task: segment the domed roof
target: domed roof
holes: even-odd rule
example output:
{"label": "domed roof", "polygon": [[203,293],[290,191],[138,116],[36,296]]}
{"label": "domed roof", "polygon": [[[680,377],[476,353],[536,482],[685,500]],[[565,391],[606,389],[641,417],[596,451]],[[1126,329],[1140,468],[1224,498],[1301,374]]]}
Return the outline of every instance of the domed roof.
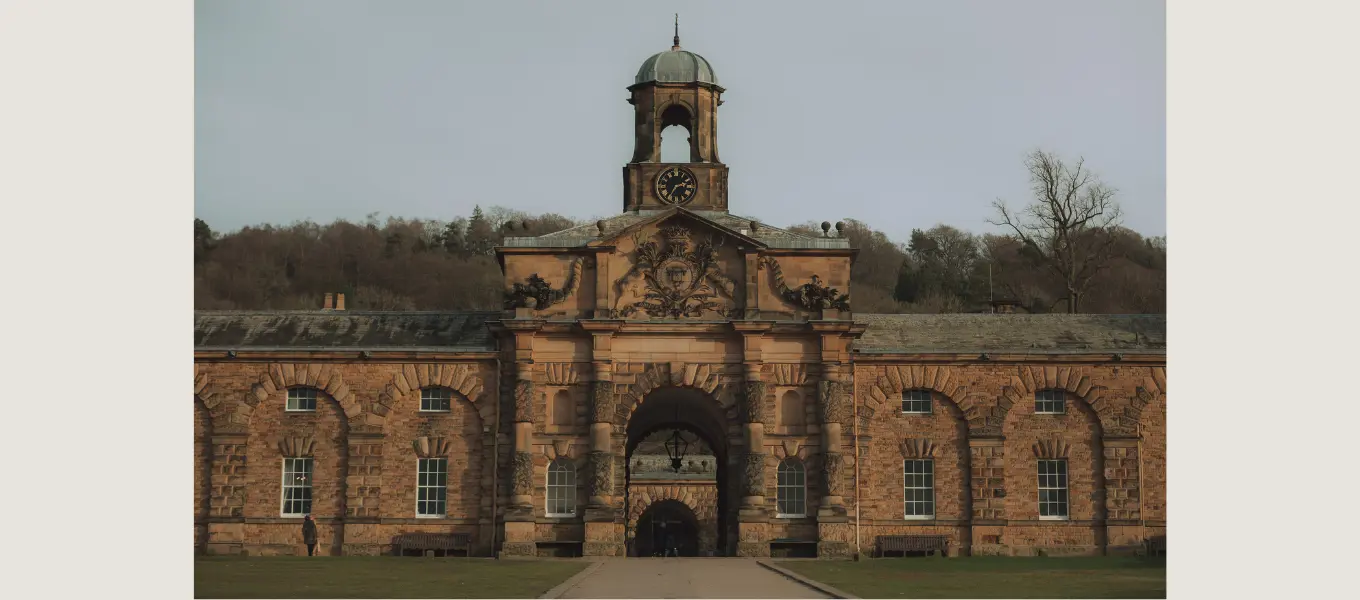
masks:
{"label": "domed roof", "polygon": [[717,85],[718,80],[709,62],[700,55],[680,49],[678,43],[670,50],[655,54],[644,61],[635,77],[635,84],[642,84],[651,82],[664,83],[686,83],[699,82]]}

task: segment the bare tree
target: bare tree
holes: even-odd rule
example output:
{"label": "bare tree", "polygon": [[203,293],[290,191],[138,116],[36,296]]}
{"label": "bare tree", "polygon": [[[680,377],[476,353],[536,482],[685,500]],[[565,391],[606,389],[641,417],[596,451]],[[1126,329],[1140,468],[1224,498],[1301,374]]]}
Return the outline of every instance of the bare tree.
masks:
{"label": "bare tree", "polygon": [[1009,227],[1040,263],[1060,277],[1065,287],[1068,313],[1076,313],[1092,279],[1107,266],[1115,253],[1115,238],[1110,231],[1119,224],[1122,213],[1114,198],[1116,190],[1102,182],[1084,166],[1084,160],[1079,158],[1074,165],[1068,165],[1054,154],[1037,150],[1026,156],[1025,165],[1030,174],[1034,201],[1018,213],[1012,211],[999,199],[994,204],[1000,218],[989,223]]}

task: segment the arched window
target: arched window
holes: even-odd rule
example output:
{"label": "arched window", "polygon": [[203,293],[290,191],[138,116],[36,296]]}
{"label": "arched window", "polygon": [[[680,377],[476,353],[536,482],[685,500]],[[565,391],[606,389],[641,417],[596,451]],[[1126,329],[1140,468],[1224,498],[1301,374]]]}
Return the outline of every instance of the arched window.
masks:
{"label": "arched window", "polygon": [[904,391],[902,397],[902,412],[913,414],[930,414],[932,411],[932,399],[931,392],[927,390],[916,389]]}
{"label": "arched window", "polygon": [[286,404],[286,411],[291,412],[313,412],[316,410],[317,396],[317,389],[309,387],[295,387],[287,389],[288,393]]}
{"label": "arched window", "polygon": [[664,163],[687,163],[691,162],[690,132],[687,128],[692,120],[689,112],[684,106],[676,104],[668,107],[662,112],[661,124],[660,161]]}
{"label": "arched window", "polygon": [[546,496],[546,514],[550,517],[570,517],[575,516],[576,502],[576,492],[575,471],[572,465],[565,459],[558,459],[549,464],[547,475]]}
{"label": "arched window", "polygon": [[421,401],[420,412],[449,412],[451,409],[451,403],[452,393],[448,388],[435,387],[421,389]]}
{"label": "arched window", "polygon": [[1059,390],[1049,389],[1035,392],[1035,414],[1065,414],[1065,390]]}
{"label": "arched window", "polygon": [[569,393],[565,390],[559,390],[553,397],[551,409],[551,425],[565,427],[573,425],[575,420],[575,408],[574,403]]}
{"label": "arched window", "polygon": [[805,470],[801,462],[793,458],[787,458],[780,462],[777,472],[777,517],[802,517],[806,515],[806,487]]}

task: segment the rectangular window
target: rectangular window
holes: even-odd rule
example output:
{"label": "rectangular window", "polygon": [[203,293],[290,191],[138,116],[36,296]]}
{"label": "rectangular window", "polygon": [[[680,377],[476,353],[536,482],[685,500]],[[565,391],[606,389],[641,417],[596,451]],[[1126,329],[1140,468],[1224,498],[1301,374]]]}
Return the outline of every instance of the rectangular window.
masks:
{"label": "rectangular window", "polygon": [[1068,518],[1068,481],[1067,462],[1064,458],[1057,460],[1039,460],[1038,465],[1038,475],[1039,511],[1040,519],[1061,520]]}
{"label": "rectangular window", "polygon": [[286,411],[315,411],[316,408],[317,390],[313,388],[300,387],[288,389],[288,395],[286,405]]}
{"label": "rectangular window", "polygon": [[926,390],[909,390],[903,392],[902,407],[902,412],[907,413],[924,414],[928,414],[932,412],[932,400],[930,391]]}
{"label": "rectangular window", "polygon": [[777,502],[776,511],[778,517],[806,517],[806,490],[805,471],[800,464],[793,464],[786,461],[777,472]]}
{"label": "rectangular window", "polygon": [[933,475],[933,459],[910,459],[904,461],[904,477],[905,517],[909,519],[926,519],[933,518],[935,514],[934,480]]}
{"label": "rectangular window", "polygon": [[442,388],[427,388],[421,390],[421,404],[420,411],[425,412],[449,412],[451,403],[451,393],[448,389]]}
{"label": "rectangular window", "polygon": [[282,471],[282,502],[281,515],[287,517],[300,517],[311,513],[312,507],[312,484],[313,458],[294,458],[284,457]]}
{"label": "rectangular window", "polygon": [[1065,411],[1065,392],[1061,390],[1042,390],[1035,393],[1035,414],[1063,414]]}
{"label": "rectangular window", "polygon": [[447,458],[419,458],[418,462],[417,517],[444,517],[446,513],[447,477]]}

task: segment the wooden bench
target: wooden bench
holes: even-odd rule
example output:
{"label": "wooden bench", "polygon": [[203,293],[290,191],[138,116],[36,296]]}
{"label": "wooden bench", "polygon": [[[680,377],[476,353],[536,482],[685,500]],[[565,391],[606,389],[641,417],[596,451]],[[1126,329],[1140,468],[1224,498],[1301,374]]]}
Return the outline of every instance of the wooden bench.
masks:
{"label": "wooden bench", "polygon": [[404,556],[407,551],[415,551],[423,555],[428,551],[437,552],[442,552],[444,556],[450,556],[455,552],[461,552],[462,556],[468,556],[470,545],[470,534],[460,533],[445,534],[437,533],[407,533],[397,536],[395,544],[398,556]]}
{"label": "wooden bench", "polygon": [[778,538],[770,541],[770,557],[775,558],[815,558],[817,554],[817,540],[805,540],[790,538]]}
{"label": "wooden bench", "polygon": [[1145,539],[1146,552],[1148,556],[1156,557],[1157,556],[1166,557],[1166,536],[1156,536]]}
{"label": "wooden bench", "polygon": [[899,552],[903,557],[911,554],[920,553],[927,556],[938,551],[941,556],[947,556],[948,537],[943,535],[888,535],[886,536],[877,536],[877,555],[882,558],[889,552]]}
{"label": "wooden bench", "polygon": [[542,541],[536,541],[537,553],[537,557],[579,557],[583,556],[583,550],[584,542],[571,540],[544,540]]}

